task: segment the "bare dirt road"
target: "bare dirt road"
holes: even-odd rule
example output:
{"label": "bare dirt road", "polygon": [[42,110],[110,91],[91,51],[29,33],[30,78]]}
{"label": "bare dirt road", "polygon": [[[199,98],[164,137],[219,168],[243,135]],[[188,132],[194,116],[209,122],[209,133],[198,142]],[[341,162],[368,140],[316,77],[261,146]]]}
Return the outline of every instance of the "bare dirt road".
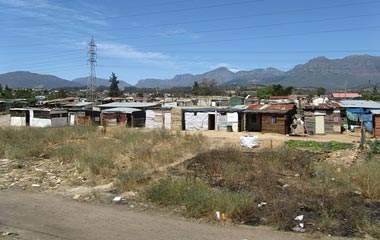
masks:
{"label": "bare dirt road", "polygon": [[275,231],[268,229],[239,226],[225,226],[191,222],[175,216],[170,216],[160,213],[148,213],[136,210],[131,210],[121,205],[97,205],[78,202],[55,195],[44,193],[34,193],[18,190],[0,191],[0,232],[16,232],[20,239],[63,240],[76,240],[81,239],[85,240],[106,239],[112,240],[123,239],[143,240],[148,239],[163,240],[174,239],[205,240],[209,239],[230,240],[255,239],[259,240],[272,239],[290,240],[304,239],[302,235]]}

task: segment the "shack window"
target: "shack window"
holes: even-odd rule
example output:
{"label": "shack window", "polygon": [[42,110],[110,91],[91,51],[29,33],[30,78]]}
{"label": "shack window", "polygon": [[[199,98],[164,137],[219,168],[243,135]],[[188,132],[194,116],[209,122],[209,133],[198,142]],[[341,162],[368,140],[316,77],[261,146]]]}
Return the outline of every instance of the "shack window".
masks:
{"label": "shack window", "polygon": [[11,118],[12,117],[25,117],[25,115],[26,115],[24,111],[21,111],[14,110],[10,111]]}
{"label": "shack window", "polygon": [[276,124],[277,122],[277,116],[272,116],[272,121],[271,122],[272,124]]}
{"label": "shack window", "polygon": [[46,119],[50,119],[50,112],[48,111],[42,111],[36,110],[32,113],[34,113],[34,118]]}

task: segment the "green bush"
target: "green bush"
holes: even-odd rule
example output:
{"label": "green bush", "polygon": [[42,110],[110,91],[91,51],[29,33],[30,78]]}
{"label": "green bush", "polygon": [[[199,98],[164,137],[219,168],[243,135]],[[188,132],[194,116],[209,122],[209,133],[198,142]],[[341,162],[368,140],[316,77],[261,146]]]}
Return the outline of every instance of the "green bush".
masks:
{"label": "green bush", "polygon": [[181,178],[176,180],[168,179],[163,180],[147,189],[146,194],[147,198],[160,204],[168,206],[173,205],[185,207],[185,214],[190,217],[202,218],[201,217],[215,218],[215,212],[218,211],[225,214],[228,218],[238,215],[253,204],[253,198],[251,194],[247,192],[234,192],[224,189],[214,189],[202,182],[189,182]]}

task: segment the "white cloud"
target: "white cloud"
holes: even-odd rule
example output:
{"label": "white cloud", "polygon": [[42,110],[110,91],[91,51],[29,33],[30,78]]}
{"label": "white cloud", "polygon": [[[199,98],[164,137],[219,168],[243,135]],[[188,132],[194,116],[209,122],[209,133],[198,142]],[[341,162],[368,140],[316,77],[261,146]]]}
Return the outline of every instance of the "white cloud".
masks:
{"label": "white cloud", "polygon": [[42,0],[0,0],[0,4],[7,6],[1,12],[11,12],[11,13],[29,17],[38,17],[42,19],[46,20],[50,22],[81,21],[88,23],[102,25],[106,25],[106,22],[98,19],[100,13],[96,11],[92,11],[93,15],[97,15],[97,17],[91,17],[89,14],[85,15],[82,11],[75,9],[63,6],[53,2],[54,1]]}
{"label": "white cloud", "polygon": [[165,60],[169,61],[169,56],[166,55],[159,52],[144,51],[140,51],[133,48],[133,47],[126,44],[103,43],[102,43],[98,43],[98,49],[101,54],[103,54],[114,57],[122,58],[131,59],[148,62],[162,61]]}
{"label": "white cloud", "polygon": [[241,69],[233,68],[230,67],[230,64],[226,63],[219,63],[215,65],[210,67],[209,70],[212,70],[217,68],[224,67],[228,68],[230,71],[235,73],[241,71]]}

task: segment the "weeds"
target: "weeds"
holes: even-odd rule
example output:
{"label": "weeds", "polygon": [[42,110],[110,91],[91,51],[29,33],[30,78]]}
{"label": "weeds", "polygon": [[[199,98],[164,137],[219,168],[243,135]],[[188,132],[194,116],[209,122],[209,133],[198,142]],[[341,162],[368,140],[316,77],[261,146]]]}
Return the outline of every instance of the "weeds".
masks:
{"label": "weeds", "polygon": [[120,190],[121,191],[127,191],[136,190],[138,186],[140,186],[148,182],[150,178],[147,175],[144,171],[138,170],[131,170],[129,171],[124,173],[120,173],[117,175],[115,184],[116,188]]}
{"label": "weeds", "polygon": [[146,192],[146,196],[153,201],[167,206],[171,205],[184,206],[186,215],[190,217],[200,218],[205,217],[212,219],[215,215],[215,210],[225,214],[227,218],[231,218],[240,214],[253,203],[251,194],[247,192],[234,192],[223,189],[215,189],[202,182],[189,182],[182,178],[174,180],[172,179],[166,179],[151,187]]}

